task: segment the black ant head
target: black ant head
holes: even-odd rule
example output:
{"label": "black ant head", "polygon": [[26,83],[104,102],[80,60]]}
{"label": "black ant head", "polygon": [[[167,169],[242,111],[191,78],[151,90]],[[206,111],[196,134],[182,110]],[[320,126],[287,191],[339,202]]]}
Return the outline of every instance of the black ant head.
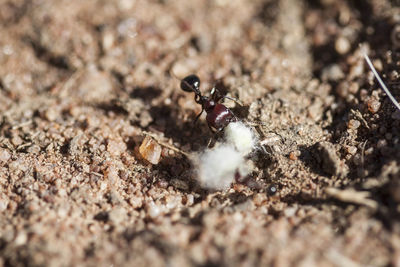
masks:
{"label": "black ant head", "polygon": [[188,76],[181,80],[181,82],[180,86],[183,91],[190,92],[195,92],[195,94],[201,96],[200,87],[200,81],[199,77],[193,74]]}

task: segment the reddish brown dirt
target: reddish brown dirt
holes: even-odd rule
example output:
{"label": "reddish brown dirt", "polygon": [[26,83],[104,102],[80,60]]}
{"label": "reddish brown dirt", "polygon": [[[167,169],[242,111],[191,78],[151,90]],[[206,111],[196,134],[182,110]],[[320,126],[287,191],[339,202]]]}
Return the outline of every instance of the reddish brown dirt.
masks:
{"label": "reddish brown dirt", "polygon": [[[362,57],[362,48],[369,53],[376,67],[396,98],[400,100],[400,1],[377,0],[359,1],[332,0],[176,1],[105,0],[85,1],[0,0],[0,266],[353,266],[400,266],[400,114],[377,84]],[[204,150],[211,135],[203,118],[194,126],[192,121],[200,110],[192,95],[181,91],[176,76],[181,78],[192,73],[201,77],[203,93],[219,80],[231,95],[244,103],[244,107],[228,104],[243,121],[252,122],[267,153],[256,151],[252,157],[255,167],[247,184],[233,184],[230,190],[211,192],[200,187],[191,163],[187,157],[163,145],[160,163],[152,165],[141,158],[138,150],[145,136],[151,134],[159,143],[191,153]],[[268,186],[276,184],[279,191],[274,195],[268,194]]]}

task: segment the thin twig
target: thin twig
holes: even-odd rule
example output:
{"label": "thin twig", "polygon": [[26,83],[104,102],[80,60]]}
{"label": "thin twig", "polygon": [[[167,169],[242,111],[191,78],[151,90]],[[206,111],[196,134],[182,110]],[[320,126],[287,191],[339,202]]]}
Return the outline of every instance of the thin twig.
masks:
{"label": "thin twig", "polygon": [[188,158],[190,158],[190,154],[179,149],[169,144],[162,141],[154,134],[149,132],[143,131],[143,134],[147,135],[151,137],[157,141],[160,145],[172,150],[178,153],[180,153],[184,155]]}
{"label": "thin twig", "polygon": [[367,143],[367,139],[366,141],[364,141],[361,147],[361,161],[362,175],[360,176],[364,177],[365,175],[365,170],[364,172],[365,168],[364,169],[365,164],[364,166],[365,160],[365,148]]}
{"label": "thin twig", "polygon": [[378,206],[378,203],[374,200],[369,198],[371,194],[367,191],[357,191],[351,188],[342,190],[335,188],[331,187],[325,189],[326,194],[330,197],[334,198],[338,200],[346,203],[350,203],[367,206],[368,207],[374,210],[376,210]]}
{"label": "thin twig", "polygon": [[25,143],[20,145],[15,149],[19,151],[21,150],[32,145],[34,143],[31,142],[27,142],[29,143]]}
{"label": "thin twig", "polygon": [[359,110],[355,110],[351,109],[350,112],[356,117],[361,120],[364,125],[367,129],[371,129],[370,128],[367,122],[364,118]]}
{"label": "thin twig", "polygon": [[100,173],[96,172],[92,172],[94,171],[90,172],[90,174],[100,177],[103,177],[104,175]]}
{"label": "thin twig", "polygon": [[29,121],[25,121],[13,126],[12,129],[13,130],[21,128],[28,125],[32,124],[34,122],[31,120],[27,120]]}

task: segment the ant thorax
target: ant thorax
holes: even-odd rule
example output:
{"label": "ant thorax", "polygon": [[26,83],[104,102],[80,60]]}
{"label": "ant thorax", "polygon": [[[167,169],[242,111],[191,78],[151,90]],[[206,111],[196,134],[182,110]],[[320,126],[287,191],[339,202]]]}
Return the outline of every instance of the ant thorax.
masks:
{"label": "ant thorax", "polygon": [[208,99],[207,100],[203,102],[203,107],[206,112],[207,113],[208,113],[212,112],[216,104],[215,101]]}

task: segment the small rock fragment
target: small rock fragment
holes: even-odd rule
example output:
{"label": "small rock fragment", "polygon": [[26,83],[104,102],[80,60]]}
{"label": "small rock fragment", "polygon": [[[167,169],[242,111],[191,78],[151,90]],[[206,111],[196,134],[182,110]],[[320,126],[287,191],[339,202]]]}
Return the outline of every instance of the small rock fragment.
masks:
{"label": "small rock fragment", "polygon": [[8,150],[1,148],[0,149],[0,162],[7,162],[11,157],[11,155],[8,151]]}
{"label": "small rock fragment", "polygon": [[354,155],[357,151],[357,147],[353,146],[349,146],[348,148],[347,146],[347,151],[349,154]]}
{"label": "small rock fragment", "polygon": [[109,154],[116,156],[120,156],[126,149],[127,148],[125,143],[121,140],[109,140],[107,146],[107,151],[111,153]]}
{"label": "small rock fragment", "polygon": [[351,119],[348,123],[348,128],[351,129],[355,129],[359,128],[361,124],[360,121],[353,119]]}
{"label": "small rock fragment", "polygon": [[397,110],[393,112],[391,116],[392,119],[396,120],[400,120],[400,111],[398,110]]}
{"label": "small rock fragment", "polygon": [[146,136],[141,145],[139,148],[139,152],[144,159],[151,163],[155,165],[159,163],[162,149],[160,145],[150,137]]}
{"label": "small rock fragment", "polygon": [[151,202],[147,204],[146,208],[147,212],[151,218],[155,218],[159,216],[162,212],[162,207],[161,207],[153,202],[152,200]]}
{"label": "small rock fragment", "polygon": [[17,147],[18,146],[22,144],[23,142],[23,140],[19,135],[15,134],[11,139],[11,143],[15,146]]}
{"label": "small rock fragment", "polygon": [[370,112],[374,114],[375,113],[378,111],[381,105],[380,101],[374,98],[370,98],[367,103],[368,109]]}
{"label": "small rock fragment", "polygon": [[338,38],[335,43],[335,49],[338,53],[342,55],[347,53],[350,50],[351,46],[349,40],[345,37],[342,36]]}
{"label": "small rock fragment", "polygon": [[400,25],[395,26],[391,33],[391,39],[392,43],[396,49],[397,48],[400,47]]}
{"label": "small rock fragment", "polygon": [[183,190],[187,190],[189,189],[189,185],[184,181],[179,179],[173,179],[170,181],[172,185],[176,188]]}
{"label": "small rock fragment", "polygon": [[329,81],[327,80],[333,81],[337,81],[345,77],[345,76],[342,70],[338,64],[333,64],[326,67],[322,70],[322,80],[325,81]]}
{"label": "small rock fragment", "polygon": [[51,107],[47,109],[45,113],[45,118],[49,121],[55,121],[60,115],[57,109],[53,107]]}

